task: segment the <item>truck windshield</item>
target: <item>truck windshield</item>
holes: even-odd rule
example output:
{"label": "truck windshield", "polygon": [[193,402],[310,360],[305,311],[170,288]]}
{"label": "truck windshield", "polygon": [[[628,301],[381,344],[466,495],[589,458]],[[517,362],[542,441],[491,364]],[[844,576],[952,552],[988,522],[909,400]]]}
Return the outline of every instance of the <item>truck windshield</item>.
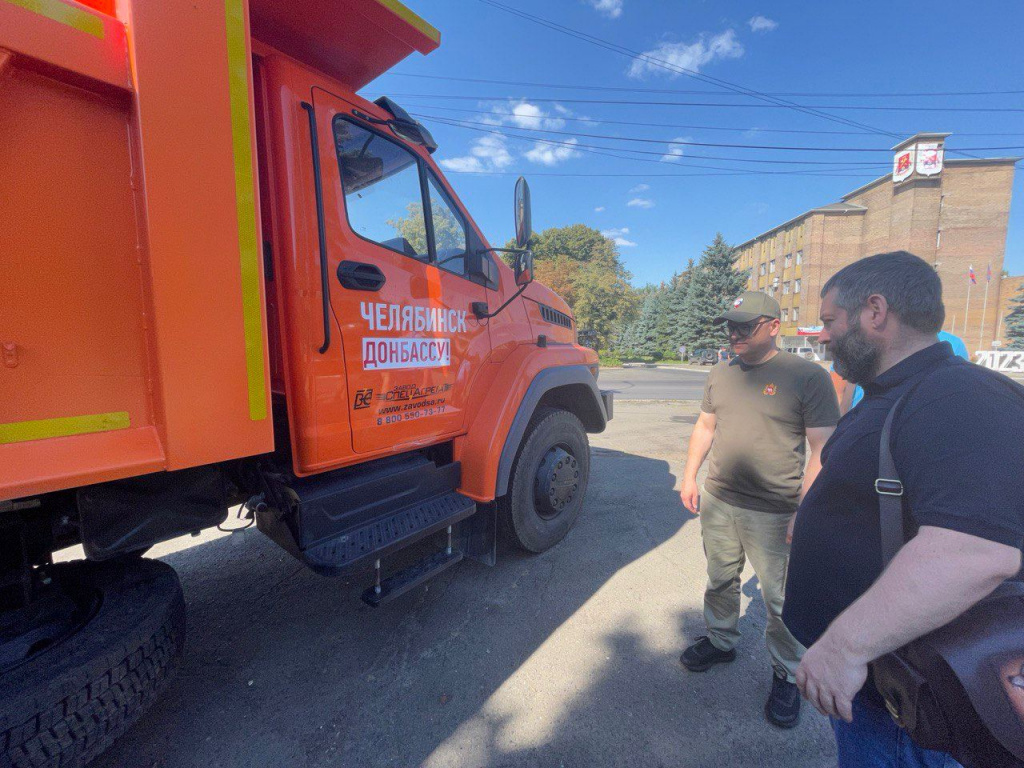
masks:
{"label": "truck windshield", "polygon": [[418,162],[414,154],[398,143],[344,119],[336,119],[334,123],[335,140],[349,224],[353,231],[360,236],[408,256],[425,261],[429,259],[426,225],[421,192]]}

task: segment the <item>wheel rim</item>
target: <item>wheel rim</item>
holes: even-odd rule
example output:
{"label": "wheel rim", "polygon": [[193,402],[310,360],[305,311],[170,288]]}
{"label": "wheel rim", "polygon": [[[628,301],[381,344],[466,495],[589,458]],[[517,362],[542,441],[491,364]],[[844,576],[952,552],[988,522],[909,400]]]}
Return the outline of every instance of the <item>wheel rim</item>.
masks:
{"label": "wheel rim", "polygon": [[577,460],[567,446],[559,444],[551,447],[541,460],[536,473],[534,488],[535,509],[540,517],[547,520],[557,517],[578,496],[580,485],[580,468]]}

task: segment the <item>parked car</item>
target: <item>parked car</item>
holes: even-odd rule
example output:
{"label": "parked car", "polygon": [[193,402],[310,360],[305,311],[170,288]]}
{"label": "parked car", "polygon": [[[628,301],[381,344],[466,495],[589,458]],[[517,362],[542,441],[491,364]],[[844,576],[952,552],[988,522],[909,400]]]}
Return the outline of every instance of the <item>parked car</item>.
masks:
{"label": "parked car", "polygon": [[821,357],[811,346],[802,346],[800,347],[789,347],[785,348],[785,351],[798,355],[810,361],[821,361]]}
{"label": "parked car", "polygon": [[714,365],[718,360],[718,351],[713,349],[699,349],[693,351],[689,358],[690,362],[696,362],[702,365]]}

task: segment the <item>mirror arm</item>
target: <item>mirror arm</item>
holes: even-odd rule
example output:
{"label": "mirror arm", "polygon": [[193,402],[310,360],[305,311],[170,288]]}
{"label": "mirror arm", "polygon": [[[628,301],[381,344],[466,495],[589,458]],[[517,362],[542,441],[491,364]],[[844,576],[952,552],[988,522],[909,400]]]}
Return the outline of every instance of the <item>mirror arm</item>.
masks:
{"label": "mirror arm", "polygon": [[475,253],[480,254],[491,252],[497,252],[517,254],[527,253],[531,249],[518,249],[500,248],[492,247],[490,248],[478,249]]}
{"label": "mirror arm", "polygon": [[486,302],[473,302],[471,308],[474,314],[477,319],[486,319],[491,318],[499,314],[525,291],[529,284],[520,287],[514,295],[512,296],[497,309],[493,312],[488,312],[488,306]]}

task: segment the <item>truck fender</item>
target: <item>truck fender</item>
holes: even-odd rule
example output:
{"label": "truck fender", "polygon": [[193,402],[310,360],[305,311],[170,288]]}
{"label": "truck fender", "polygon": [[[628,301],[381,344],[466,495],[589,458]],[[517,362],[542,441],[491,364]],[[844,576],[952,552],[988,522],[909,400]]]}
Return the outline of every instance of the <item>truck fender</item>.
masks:
{"label": "truck fender", "polygon": [[496,498],[507,494],[513,463],[531,418],[542,401],[568,410],[578,416],[588,432],[598,433],[604,430],[610,416],[606,409],[605,400],[589,367],[585,365],[570,365],[542,369],[535,376],[519,406],[505,441],[499,460],[496,485]]}

